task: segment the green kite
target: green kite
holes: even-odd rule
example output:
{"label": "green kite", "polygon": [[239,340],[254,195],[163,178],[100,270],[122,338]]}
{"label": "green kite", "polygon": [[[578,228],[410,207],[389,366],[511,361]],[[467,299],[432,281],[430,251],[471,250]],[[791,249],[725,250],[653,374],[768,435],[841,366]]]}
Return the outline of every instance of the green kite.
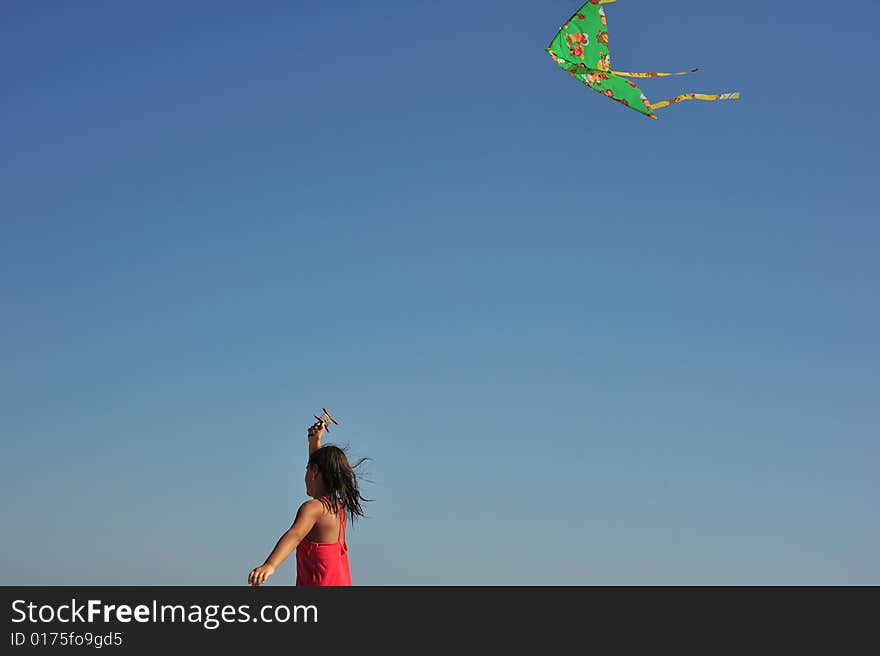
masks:
{"label": "green kite", "polygon": [[655,103],[649,101],[636,84],[624,78],[646,78],[684,75],[697,70],[674,73],[634,73],[611,70],[611,64],[608,45],[607,23],[604,9],[600,6],[617,0],[588,0],[561,28],[546,49],[553,60],[564,70],[594,90],[653,119],[657,119],[654,110],[687,100],[719,101],[739,99],[740,93],[709,94],[693,93],[682,94],[671,99]]}

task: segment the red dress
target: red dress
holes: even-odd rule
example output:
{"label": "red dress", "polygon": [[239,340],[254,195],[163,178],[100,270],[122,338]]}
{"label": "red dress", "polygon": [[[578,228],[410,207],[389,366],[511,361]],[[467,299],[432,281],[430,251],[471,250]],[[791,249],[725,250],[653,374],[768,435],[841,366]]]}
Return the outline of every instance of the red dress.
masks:
{"label": "red dress", "polygon": [[306,538],[301,541],[296,550],[296,586],[352,586],[348,554],[348,549],[345,537],[345,526],[346,516],[344,511],[340,509],[339,534],[336,542],[329,543],[315,542]]}

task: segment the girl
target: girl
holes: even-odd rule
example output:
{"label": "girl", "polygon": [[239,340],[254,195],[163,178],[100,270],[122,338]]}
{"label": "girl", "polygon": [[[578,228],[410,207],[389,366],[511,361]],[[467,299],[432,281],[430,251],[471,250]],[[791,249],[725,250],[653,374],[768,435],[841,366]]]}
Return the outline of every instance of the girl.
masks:
{"label": "girl", "polygon": [[265,582],[291,553],[296,549],[296,586],[351,586],[351,578],[345,532],[346,518],[350,517],[352,521],[365,516],[361,502],[369,501],[361,495],[354,469],[366,459],[362,459],[352,467],[343,450],[333,445],[320,446],[327,427],[319,420],[308,429],[309,457],[305,477],[306,494],[313,499],[302,504],[298,510],[294,523],[281,537],[264,563],[250,572],[247,583],[256,587]]}

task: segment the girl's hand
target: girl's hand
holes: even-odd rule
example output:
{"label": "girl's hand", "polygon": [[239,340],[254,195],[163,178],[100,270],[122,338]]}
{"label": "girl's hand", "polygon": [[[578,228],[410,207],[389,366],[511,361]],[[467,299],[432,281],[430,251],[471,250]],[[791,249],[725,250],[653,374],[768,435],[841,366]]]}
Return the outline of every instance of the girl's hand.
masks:
{"label": "girl's hand", "polygon": [[267,579],[275,573],[275,569],[272,565],[264,564],[264,565],[257,567],[250,572],[248,579],[248,583],[253,586],[258,586],[265,582]]}
{"label": "girl's hand", "polygon": [[308,439],[310,447],[314,446],[316,448],[320,447],[320,443],[326,432],[326,427],[324,423],[320,421],[317,422],[308,428]]}

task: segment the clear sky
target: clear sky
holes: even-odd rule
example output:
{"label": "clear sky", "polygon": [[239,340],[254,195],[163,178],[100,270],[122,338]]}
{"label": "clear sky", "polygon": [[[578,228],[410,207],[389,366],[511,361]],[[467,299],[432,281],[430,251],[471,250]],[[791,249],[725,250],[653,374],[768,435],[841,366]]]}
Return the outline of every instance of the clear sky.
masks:
{"label": "clear sky", "polygon": [[[578,4],[563,0],[409,2],[4,2],[0,8],[0,177],[0,479],[0,584],[244,584],[304,502],[305,429],[324,405],[341,421],[329,437],[370,458],[369,516],[348,535],[355,584],[781,584],[880,583],[878,488],[880,405],[878,167],[877,2],[624,0],[606,7],[615,69],[676,70],[701,66],[696,76],[644,81],[641,88],[655,102],[686,91],[743,93],[738,103],[683,103],[650,120],[598,95],[561,72],[543,50]],[[292,556],[268,584],[294,584]]]}

